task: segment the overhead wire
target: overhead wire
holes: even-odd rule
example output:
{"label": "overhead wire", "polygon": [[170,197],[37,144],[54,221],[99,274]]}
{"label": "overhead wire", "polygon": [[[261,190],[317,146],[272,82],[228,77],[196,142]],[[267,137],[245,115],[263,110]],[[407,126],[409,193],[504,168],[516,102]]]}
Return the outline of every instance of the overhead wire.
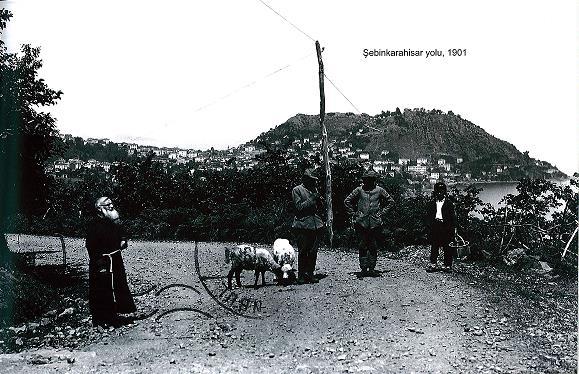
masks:
{"label": "overhead wire", "polygon": [[257,0],[261,3],[268,8],[285,21],[301,33],[307,37],[311,40],[315,42],[316,40],[297,26],[282,15],[268,4],[261,0]]}
{"label": "overhead wire", "polygon": [[252,86],[261,81],[266,79],[287,69],[297,64],[303,60],[311,56],[315,52],[312,52],[306,55],[305,55],[291,63],[277,69],[267,74],[260,78],[254,80],[241,86],[222,96],[217,98],[211,102],[200,107],[192,112],[195,113],[205,109],[216,104],[221,101],[226,99],[231,96],[243,90]]}
{"label": "overhead wire", "polygon": [[[361,112],[353,103],[336,85],[326,74],[324,71],[324,76],[330,83],[342,96],[355,110],[358,114],[361,114]],[[383,132],[383,130],[373,127],[367,124],[362,123],[362,125],[375,131]]]}
{"label": "overhead wire", "polygon": [[[266,75],[261,79],[252,81],[217,99],[210,103],[198,108],[193,112],[198,112],[223,100],[246,88],[251,87],[259,81],[265,79],[282,71],[288,68],[313,54],[311,53],[305,56],[304,56],[295,62],[278,69]],[[294,28],[312,41],[317,42],[314,38],[300,28],[268,4],[262,0],[257,0]],[[357,107],[337,86],[324,72],[324,76],[328,81],[353,108],[359,115],[361,112]],[[362,125],[375,131],[383,132],[384,131],[366,124],[362,124]]]}

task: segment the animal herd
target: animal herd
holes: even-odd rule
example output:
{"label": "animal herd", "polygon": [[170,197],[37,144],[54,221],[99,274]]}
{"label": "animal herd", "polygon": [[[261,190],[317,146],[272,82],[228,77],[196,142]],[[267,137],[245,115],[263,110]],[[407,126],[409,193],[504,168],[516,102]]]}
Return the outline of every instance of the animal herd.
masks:
{"label": "animal herd", "polygon": [[266,270],[274,273],[279,284],[290,284],[294,282],[296,278],[294,265],[296,257],[296,252],[287,239],[276,239],[271,252],[266,249],[244,244],[235,246],[229,246],[225,248],[225,257],[226,263],[231,263],[231,268],[228,273],[228,288],[232,289],[232,279],[235,274],[236,283],[238,287],[241,287],[240,275],[243,270],[253,270],[255,274],[254,288],[257,288],[260,274],[262,278],[262,285],[266,285],[265,276]]}

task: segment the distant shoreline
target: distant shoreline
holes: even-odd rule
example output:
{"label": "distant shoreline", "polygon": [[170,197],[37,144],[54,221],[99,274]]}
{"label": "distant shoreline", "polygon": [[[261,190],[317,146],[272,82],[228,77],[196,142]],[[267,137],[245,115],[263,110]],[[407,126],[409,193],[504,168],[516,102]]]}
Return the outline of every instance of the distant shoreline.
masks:
{"label": "distant shoreline", "polygon": [[[451,185],[461,185],[482,184],[487,184],[514,183],[519,183],[519,180],[507,180],[503,181],[478,181],[464,182],[464,181],[453,183],[455,184],[448,184]],[[570,180],[572,178],[555,178],[553,179],[546,179],[547,181],[556,182],[565,182]]]}

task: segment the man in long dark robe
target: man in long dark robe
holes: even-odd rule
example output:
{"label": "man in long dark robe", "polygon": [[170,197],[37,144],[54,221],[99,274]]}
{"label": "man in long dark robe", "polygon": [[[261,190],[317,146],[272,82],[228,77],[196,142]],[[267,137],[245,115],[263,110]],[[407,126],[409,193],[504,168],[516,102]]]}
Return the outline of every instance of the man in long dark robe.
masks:
{"label": "man in long dark robe", "polygon": [[89,305],[93,321],[93,326],[110,326],[117,327],[132,322],[132,318],[120,316],[118,315],[136,312],[136,307],[129,289],[122,257],[121,250],[127,248],[127,240],[119,223],[119,215],[110,199],[106,197],[100,197],[95,204],[97,215],[96,219],[89,225],[86,238],[86,246],[89,257]]}

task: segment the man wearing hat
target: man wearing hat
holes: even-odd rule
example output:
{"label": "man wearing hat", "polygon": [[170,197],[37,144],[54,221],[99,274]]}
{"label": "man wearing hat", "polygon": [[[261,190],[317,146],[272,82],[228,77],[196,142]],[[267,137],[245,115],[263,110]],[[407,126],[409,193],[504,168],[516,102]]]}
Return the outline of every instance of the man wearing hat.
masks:
{"label": "man wearing hat", "polygon": [[437,263],[440,248],[443,248],[444,257],[442,270],[446,272],[452,272],[452,263],[454,254],[454,250],[449,245],[452,240],[456,225],[454,205],[447,197],[447,187],[443,181],[439,181],[434,185],[433,200],[427,206],[426,221],[429,233],[429,237],[431,245],[430,263],[426,271],[431,272],[439,270]]}
{"label": "man wearing hat", "polygon": [[298,283],[318,283],[318,281],[314,276],[314,272],[316,264],[318,240],[324,226],[323,221],[317,213],[323,206],[323,200],[318,192],[316,184],[318,180],[312,169],[307,169],[304,173],[301,184],[293,188],[292,195],[295,211],[295,215],[292,227],[296,235],[298,251]]}
{"label": "man wearing hat", "polygon": [[364,173],[362,177],[362,185],[354,189],[346,198],[344,202],[347,212],[352,218],[356,232],[359,238],[359,262],[361,270],[361,276],[376,276],[375,268],[377,260],[377,240],[381,234],[381,230],[383,223],[382,218],[393,205],[394,201],[390,195],[381,187],[376,184],[378,177],[377,173],[371,170]]}
{"label": "man wearing hat", "polygon": [[122,257],[121,250],[127,248],[127,240],[119,223],[119,215],[110,198],[102,197],[96,201],[95,206],[97,218],[89,225],[86,238],[86,246],[89,257],[89,306],[92,317],[93,326],[107,326],[118,327],[133,321],[133,318],[119,316],[118,313],[125,314],[136,312],[136,307],[129,289]]}

